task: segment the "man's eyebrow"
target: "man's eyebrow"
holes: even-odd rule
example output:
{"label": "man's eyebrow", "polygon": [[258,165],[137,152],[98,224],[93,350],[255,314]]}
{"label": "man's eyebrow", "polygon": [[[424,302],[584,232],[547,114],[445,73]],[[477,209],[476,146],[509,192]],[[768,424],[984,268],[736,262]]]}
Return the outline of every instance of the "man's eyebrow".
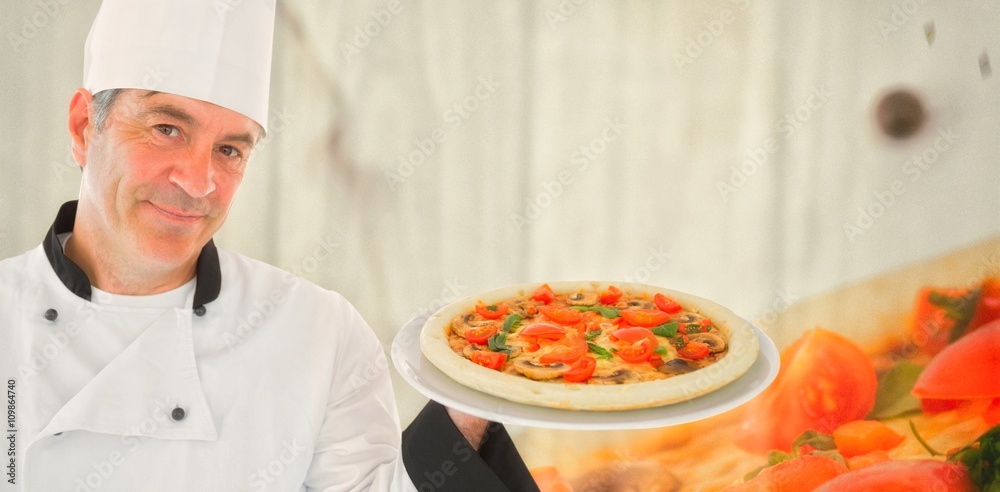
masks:
{"label": "man's eyebrow", "polygon": [[244,143],[249,147],[253,147],[256,143],[256,138],[248,132],[241,133],[235,134],[230,134],[223,137],[221,141],[236,141]]}
{"label": "man's eyebrow", "polygon": [[140,112],[138,116],[142,119],[145,119],[151,116],[165,116],[182,122],[190,126],[198,126],[197,121],[188,113],[179,107],[167,104],[162,104],[160,105],[155,105]]}

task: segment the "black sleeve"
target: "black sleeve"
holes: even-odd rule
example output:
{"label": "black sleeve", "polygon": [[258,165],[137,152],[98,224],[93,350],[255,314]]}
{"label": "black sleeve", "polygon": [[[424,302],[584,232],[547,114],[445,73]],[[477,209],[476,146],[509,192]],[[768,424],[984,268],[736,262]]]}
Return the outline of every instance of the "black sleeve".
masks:
{"label": "black sleeve", "polygon": [[478,454],[471,446],[454,424],[443,405],[431,400],[402,434],[402,455],[405,469],[417,490],[475,492],[538,492],[538,488],[504,427],[491,421]]}

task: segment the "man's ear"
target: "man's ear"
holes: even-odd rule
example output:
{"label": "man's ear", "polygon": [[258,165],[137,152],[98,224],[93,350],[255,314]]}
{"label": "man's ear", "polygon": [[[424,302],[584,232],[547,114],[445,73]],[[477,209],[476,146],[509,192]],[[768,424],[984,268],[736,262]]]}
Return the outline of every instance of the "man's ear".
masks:
{"label": "man's ear", "polygon": [[74,95],[70,103],[68,122],[69,131],[72,142],[72,153],[77,163],[82,167],[86,167],[86,151],[93,128],[90,116],[90,108],[93,98],[89,91],[83,88],[79,88]]}

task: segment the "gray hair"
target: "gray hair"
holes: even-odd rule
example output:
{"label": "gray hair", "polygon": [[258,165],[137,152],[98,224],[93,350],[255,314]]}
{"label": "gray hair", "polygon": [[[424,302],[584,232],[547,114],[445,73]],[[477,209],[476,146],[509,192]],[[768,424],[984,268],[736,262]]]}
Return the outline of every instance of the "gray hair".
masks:
{"label": "gray hair", "polygon": [[93,95],[93,100],[91,104],[91,117],[94,128],[98,132],[102,131],[113,106],[115,101],[122,91],[122,89],[107,89],[99,92]]}

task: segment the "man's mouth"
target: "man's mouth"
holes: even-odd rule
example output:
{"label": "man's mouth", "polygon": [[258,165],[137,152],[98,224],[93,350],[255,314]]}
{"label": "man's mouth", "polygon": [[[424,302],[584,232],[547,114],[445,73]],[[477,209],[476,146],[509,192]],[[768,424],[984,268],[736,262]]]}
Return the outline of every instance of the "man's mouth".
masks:
{"label": "man's mouth", "polygon": [[175,208],[163,205],[158,205],[152,202],[147,202],[163,215],[174,220],[188,222],[193,222],[205,216],[199,212]]}

